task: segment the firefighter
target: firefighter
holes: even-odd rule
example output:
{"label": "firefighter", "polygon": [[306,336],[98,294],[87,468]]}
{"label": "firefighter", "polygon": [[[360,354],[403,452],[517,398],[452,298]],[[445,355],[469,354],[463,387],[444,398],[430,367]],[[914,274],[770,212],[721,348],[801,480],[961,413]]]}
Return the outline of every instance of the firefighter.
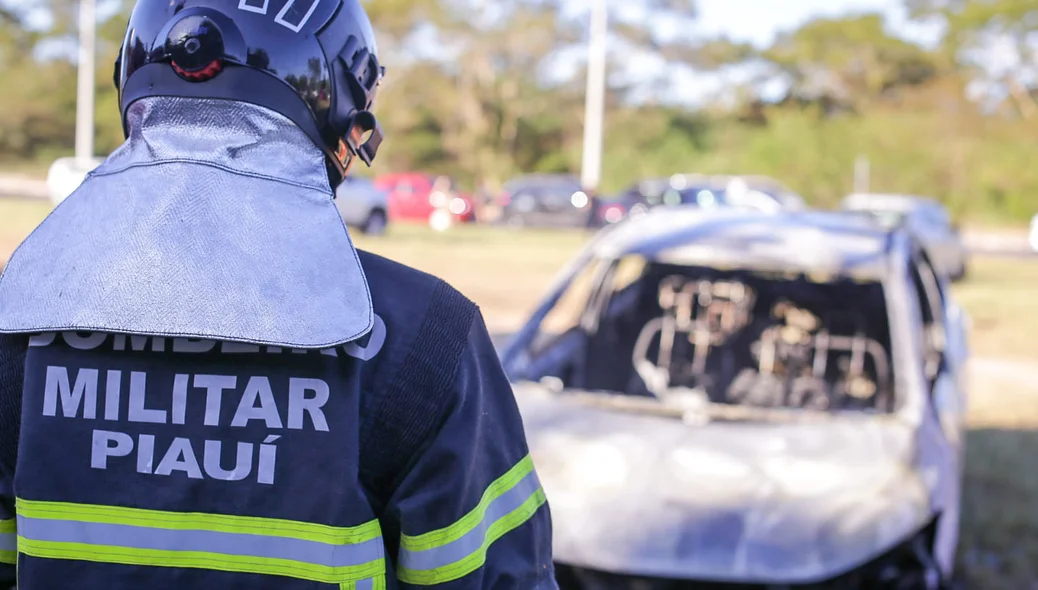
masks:
{"label": "firefighter", "polygon": [[357,159],[370,164],[383,137],[371,109],[382,75],[372,28],[358,0],[138,0],[114,72],[127,140],[17,248],[0,280],[0,579],[23,590],[183,589],[554,589],[548,506],[529,456],[520,416],[478,308],[446,282],[355,248],[333,203],[333,190]]}

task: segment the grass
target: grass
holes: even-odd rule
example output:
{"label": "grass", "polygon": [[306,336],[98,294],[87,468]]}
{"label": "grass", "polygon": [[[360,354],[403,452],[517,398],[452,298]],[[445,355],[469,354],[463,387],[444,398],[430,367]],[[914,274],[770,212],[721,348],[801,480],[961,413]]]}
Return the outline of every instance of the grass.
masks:
{"label": "grass", "polygon": [[[1038,263],[1030,259],[975,258],[968,279],[955,287],[955,294],[973,318],[972,351],[977,358],[972,370],[966,469],[960,541],[960,571],[969,588],[988,590],[1038,590],[1038,468],[1038,368],[1038,314],[1033,311],[1038,295]],[[506,231],[480,227],[463,227],[439,235],[421,227],[396,225],[383,237],[354,236],[358,246],[443,277],[480,305],[491,329],[508,330],[519,323],[562,266],[588,238],[585,231]],[[50,209],[45,203],[0,200],[0,255],[6,255]]]}
{"label": "grass", "polygon": [[5,159],[0,159],[0,174],[7,174],[39,179],[45,179],[50,166],[57,157],[41,157],[41,158],[29,160]]}
{"label": "grass", "polygon": [[968,279],[955,287],[954,292],[958,300],[970,314],[972,322],[971,344],[977,354],[985,357],[1016,358],[1038,362],[1038,315],[1035,311],[1035,305],[1038,301],[1038,257],[1017,259],[976,258],[970,269]]}
{"label": "grass", "polygon": [[518,325],[568,259],[574,255],[589,235],[582,231],[540,230],[509,231],[487,227],[464,227],[454,231],[437,234],[423,227],[398,224],[386,236],[368,237],[359,234],[353,237],[357,246],[442,277],[479,304],[491,329],[508,329]]}
{"label": "grass", "polygon": [[40,199],[0,199],[0,259],[5,261],[22,240],[44,219],[51,209],[50,203],[41,200]]}

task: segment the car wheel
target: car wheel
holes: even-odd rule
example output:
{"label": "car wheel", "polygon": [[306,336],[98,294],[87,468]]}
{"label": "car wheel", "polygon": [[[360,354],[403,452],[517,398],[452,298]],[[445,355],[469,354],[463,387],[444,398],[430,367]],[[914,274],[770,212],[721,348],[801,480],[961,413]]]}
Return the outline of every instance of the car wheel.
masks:
{"label": "car wheel", "polygon": [[363,233],[371,235],[381,235],[385,233],[387,225],[387,217],[384,211],[376,209],[371,212],[362,229]]}

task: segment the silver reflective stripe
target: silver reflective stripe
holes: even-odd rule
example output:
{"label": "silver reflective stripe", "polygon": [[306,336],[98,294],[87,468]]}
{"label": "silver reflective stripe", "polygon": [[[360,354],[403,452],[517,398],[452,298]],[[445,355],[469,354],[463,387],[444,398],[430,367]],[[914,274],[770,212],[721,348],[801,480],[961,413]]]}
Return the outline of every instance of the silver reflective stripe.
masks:
{"label": "silver reflective stripe", "polygon": [[0,551],[9,551],[13,552],[17,550],[17,537],[16,533],[2,533],[0,536]]}
{"label": "silver reflective stripe", "polygon": [[497,521],[518,508],[541,488],[535,471],[531,471],[511,489],[494,500],[489,504],[481,522],[474,528],[461,537],[447,544],[419,551],[408,550],[402,547],[400,551],[400,566],[408,570],[430,570],[455,563],[482,549],[489,528]]}
{"label": "silver reflective stripe", "polygon": [[228,555],[284,559],[330,567],[360,565],[383,559],[382,538],[377,538],[353,545],[335,545],[285,537],[197,530],[176,530],[148,527],[63,520],[30,518],[19,515],[18,520],[18,535],[33,541],[75,543],[154,550],[207,552]]}

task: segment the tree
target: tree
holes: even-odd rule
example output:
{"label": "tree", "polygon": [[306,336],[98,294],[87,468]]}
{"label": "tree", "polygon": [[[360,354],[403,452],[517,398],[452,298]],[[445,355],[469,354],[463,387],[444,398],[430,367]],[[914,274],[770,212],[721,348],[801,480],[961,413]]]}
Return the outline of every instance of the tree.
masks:
{"label": "tree", "polygon": [[933,78],[937,72],[936,62],[923,48],[888,33],[883,14],[869,13],[838,18],[816,19],[793,31],[781,34],[764,55],[786,79],[789,85],[789,97],[798,101],[821,104],[827,113],[864,107],[880,99],[893,89],[921,84]]}
{"label": "tree", "polygon": [[975,78],[974,91],[996,105],[1008,96],[1012,101],[1021,117],[1029,119],[1038,116],[1038,106],[1033,95],[1038,89],[1038,3],[1032,0],[905,0],[912,17],[919,19],[939,19],[945,26],[942,42],[943,50],[971,70]]}

